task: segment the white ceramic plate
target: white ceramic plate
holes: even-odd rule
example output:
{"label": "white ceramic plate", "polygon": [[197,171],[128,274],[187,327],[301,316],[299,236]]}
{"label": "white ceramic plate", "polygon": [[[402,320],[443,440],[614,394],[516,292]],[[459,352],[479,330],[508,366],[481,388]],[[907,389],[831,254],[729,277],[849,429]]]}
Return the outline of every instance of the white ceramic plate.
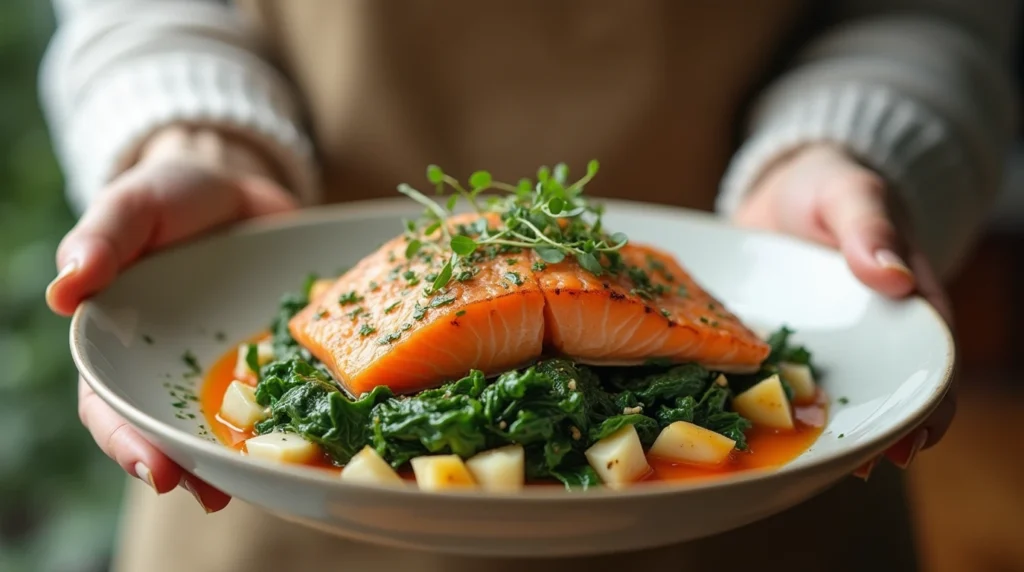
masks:
{"label": "white ceramic plate", "polygon": [[789,238],[733,228],[708,215],[658,206],[608,201],[607,226],[673,252],[702,284],[753,326],[767,331],[784,323],[798,330],[798,341],[809,346],[826,375],[822,381],[831,398],[848,398],[845,406],[834,403],[825,433],[806,453],[779,470],[744,473],[701,484],[652,483],[619,492],[602,490],[574,493],[545,488],[505,497],[474,492],[436,494],[349,485],[316,470],[250,460],[216,442],[202,430],[202,416],[194,404],[178,410],[166,386],[200,383],[187,376],[182,354],[191,350],[205,368],[241,339],[265,328],[283,292],[297,289],[308,272],[328,274],[350,265],[398,232],[400,217],[418,214],[411,202],[386,200],[320,209],[240,226],[231,231],[148,258],[125,273],[113,286],[79,308],[71,325],[71,348],[76,363],[95,392],[181,466],[229,494],[294,521],[353,538],[440,551],[494,555],[568,555],[644,548],[716,534],[770,516],[813,496],[848,475],[923,420],[938,403],[948,385],[955,356],[951,336],[938,315],[921,298],[892,303],[861,285],[834,252]]}

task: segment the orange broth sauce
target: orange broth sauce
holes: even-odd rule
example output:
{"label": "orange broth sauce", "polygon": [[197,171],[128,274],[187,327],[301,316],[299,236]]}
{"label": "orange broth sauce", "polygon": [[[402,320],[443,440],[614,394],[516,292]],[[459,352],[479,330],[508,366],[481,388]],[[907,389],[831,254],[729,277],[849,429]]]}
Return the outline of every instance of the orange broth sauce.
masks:
{"label": "orange broth sauce", "polygon": [[[747,432],[748,451],[734,450],[727,462],[714,467],[677,463],[654,457],[648,459],[653,470],[646,481],[694,481],[724,476],[748,470],[778,467],[794,459],[810,447],[820,435],[827,420],[828,398],[820,388],[812,401],[794,405],[795,429],[791,431],[770,429],[756,426]],[[251,431],[242,431],[220,418],[219,413],[224,393],[235,377],[234,372],[238,350],[232,350],[223,355],[209,370],[200,391],[201,408],[210,429],[220,442],[244,454],[244,441],[254,435]],[[341,469],[333,465],[326,455],[311,466],[339,474]],[[240,381],[255,386],[256,378],[250,375]],[[412,479],[411,472],[403,472],[403,478]],[[260,336],[248,342],[254,343],[264,336]]]}

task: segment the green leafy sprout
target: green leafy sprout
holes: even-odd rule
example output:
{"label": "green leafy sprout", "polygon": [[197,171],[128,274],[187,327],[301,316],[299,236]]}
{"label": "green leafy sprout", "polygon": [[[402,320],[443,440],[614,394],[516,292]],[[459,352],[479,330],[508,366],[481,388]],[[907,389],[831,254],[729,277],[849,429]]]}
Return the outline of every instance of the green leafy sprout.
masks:
{"label": "green leafy sprout", "polygon": [[[514,185],[494,180],[489,171],[477,171],[470,175],[466,186],[434,164],[426,168],[427,181],[435,187],[437,201],[407,184],[398,185],[398,191],[424,206],[425,210],[419,221],[406,221],[406,255],[410,259],[422,251],[432,252],[445,262],[427,289],[428,294],[441,290],[455,277],[473,275],[472,264],[482,253],[516,252],[525,249],[533,250],[546,263],[556,264],[572,256],[581,267],[594,274],[619,273],[624,266],[618,252],[629,241],[623,233],[606,234],[602,228],[603,206],[591,204],[583,195],[585,187],[598,172],[599,163],[592,159],[581,178],[569,183],[569,167],[561,162],[553,170],[545,166],[538,170],[535,181],[525,178]],[[482,216],[476,222],[466,225],[452,225],[449,220],[461,200],[465,201],[473,212]],[[497,215],[500,224],[491,226],[487,215]]]}

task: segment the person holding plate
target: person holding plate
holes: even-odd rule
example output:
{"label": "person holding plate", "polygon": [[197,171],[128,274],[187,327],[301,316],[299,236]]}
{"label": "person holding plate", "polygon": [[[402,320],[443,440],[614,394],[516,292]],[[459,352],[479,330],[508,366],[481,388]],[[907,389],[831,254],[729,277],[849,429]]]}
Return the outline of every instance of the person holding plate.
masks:
{"label": "person holding plate", "polygon": [[[56,0],[59,26],[42,66],[42,99],[67,178],[69,199],[84,214],[57,249],[58,275],[45,294],[52,310],[66,316],[141,256],[237,221],[316,204],[391,195],[395,181],[417,181],[431,162],[461,176],[481,167],[508,181],[560,160],[577,166],[599,157],[603,174],[588,192],[717,211],[737,224],[795,235],[839,249],[855,275],[873,289],[896,298],[920,292],[950,319],[940,279],[956,269],[1001,182],[1003,157],[1013,136],[1017,107],[1008,66],[1018,2],[950,0],[777,0],[741,3],[576,1],[506,3],[397,1],[149,0]],[[346,569],[513,570],[524,563],[424,554],[362,545],[290,525],[226,496],[185,472],[147,442],[80,382],[80,415],[100,447],[132,476],[117,571]],[[536,570],[653,566],[741,571],[766,562],[791,570],[913,569],[914,557],[898,472],[878,469],[869,485],[850,481],[782,515],[705,540],[632,554],[528,563]],[[886,453],[893,464],[905,468],[917,452],[938,442],[953,416],[952,393],[933,417]]]}

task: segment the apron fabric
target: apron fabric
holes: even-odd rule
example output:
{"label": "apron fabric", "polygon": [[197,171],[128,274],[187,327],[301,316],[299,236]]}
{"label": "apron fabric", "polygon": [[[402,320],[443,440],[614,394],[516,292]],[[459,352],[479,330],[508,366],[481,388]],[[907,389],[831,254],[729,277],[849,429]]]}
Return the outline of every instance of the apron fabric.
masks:
{"label": "apron fabric", "polygon": [[909,523],[902,493],[902,480],[896,469],[880,465],[867,483],[851,477],[830,490],[786,512],[730,532],[697,541],[636,552],[569,558],[523,558],[507,559],[463,557],[379,546],[340,538],[289,523],[235,499],[221,512],[207,516],[189,494],[180,489],[160,497],[136,480],[129,482],[119,548],[112,572],[373,572],[399,570],[406,572],[578,572],[613,570],[747,572],[758,570],[794,572],[910,572],[917,569]]}
{"label": "apron fabric", "polygon": [[[462,179],[475,169],[489,169],[497,179],[512,181],[533,174],[539,165],[565,161],[579,173],[590,158],[601,160],[601,171],[588,193],[708,209],[736,144],[743,106],[794,33],[808,4],[797,0],[730,2],[662,0],[522,0],[518,1],[426,0],[239,0],[240,7],[266,37],[268,57],[296,84],[322,164],[325,200],[332,202],[393,195],[397,182],[424,183],[424,166],[435,162]],[[337,570],[472,571],[665,570],[907,571],[915,569],[913,546],[899,474],[881,468],[868,484],[850,479],[795,509],[741,529],[704,540],[640,552],[584,558],[532,560],[465,558],[369,545],[338,538],[287,523],[237,500],[221,513],[206,516],[189,495],[181,490],[159,498],[135,480],[129,486],[115,572],[271,572]]]}

